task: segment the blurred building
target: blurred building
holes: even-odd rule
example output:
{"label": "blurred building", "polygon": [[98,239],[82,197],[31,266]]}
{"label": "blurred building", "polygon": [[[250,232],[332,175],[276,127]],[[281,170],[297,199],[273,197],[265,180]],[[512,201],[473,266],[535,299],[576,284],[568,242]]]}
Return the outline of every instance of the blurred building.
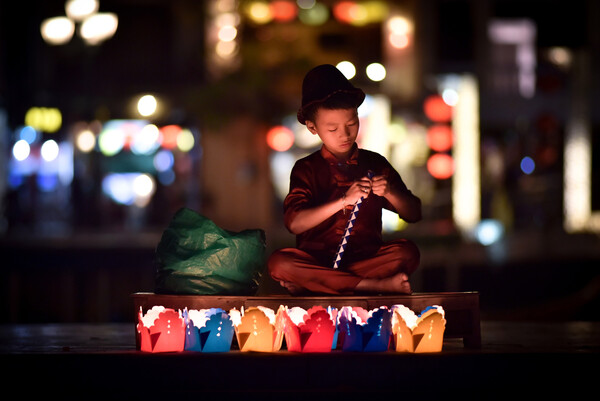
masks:
{"label": "blurred building", "polygon": [[[161,231],[179,206],[193,207],[228,228],[262,227],[275,233],[281,230],[280,203],[287,187],[286,177],[295,159],[318,148],[294,121],[302,77],[309,68],[320,63],[336,64],[370,95],[362,111],[361,145],[384,153],[401,172],[409,185],[424,201],[426,220],[412,231],[417,235],[475,234],[484,219],[505,232],[522,229],[597,230],[595,212],[600,206],[598,189],[592,185],[599,171],[594,136],[598,123],[598,28],[593,19],[600,7],[593,1],[483,1],[461,0],[348,1],[312,1],[188,0],[166,1],[107,0],[96,2],[99,12],[118,16],[115,33],[92,45],[79,33],[84,22],[75,20],[72,36],[62,44],[50,44],[40,35],[41,24],[49,18],[68,14],[62,2],[2,2],[1,99],[3,233],[71,234],[78,230]],[[137,102],[148,93],[157,104],[152,114],[142,115]],[[267,141],[269,131],[277,126],[288,129],[279,131],[279,146]],[[407,228],[394,218],[385,223],[390,233]]]}

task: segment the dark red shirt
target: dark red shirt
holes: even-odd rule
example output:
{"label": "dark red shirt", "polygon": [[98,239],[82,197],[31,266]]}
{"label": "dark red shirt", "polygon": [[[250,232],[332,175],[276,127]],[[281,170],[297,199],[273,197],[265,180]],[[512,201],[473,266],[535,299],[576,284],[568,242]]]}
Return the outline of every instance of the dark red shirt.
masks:
{"label": "dark red shirt", "polygon": [[[341,200],[342,196],[349,188],[354,181],[366,176],[369,169],[376,175],[386,175],[391,192],[400,194],[404,192],[411,194],[397,172],[383,156],[377,153],[359,148],[355,144],[351,156],[347,162],[341,162],[323,146],[320,151],[315,152],[297,161],[292,170],[290,180],[290,190],[284,201],[284,222],[289,231],[290,223],[299,211],[315,207],[333,200]],[[371,193],[363,200],[350,236],[344,258],[363,258],[376,251],[382,244],[382,208],[395,211],[392,205],[383,197]],[[327,264],[330,258],[332,263],[345,230],[347,221],[353,209],[353,205],[347,205],[345,213],[342,209],[318,225],[296,236],[296,246],[322,260]]]}

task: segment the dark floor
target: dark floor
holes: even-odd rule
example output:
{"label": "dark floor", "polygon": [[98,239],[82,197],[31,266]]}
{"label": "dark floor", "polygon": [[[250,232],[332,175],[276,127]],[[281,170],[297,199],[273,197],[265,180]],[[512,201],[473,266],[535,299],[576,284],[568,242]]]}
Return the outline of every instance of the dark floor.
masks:
{"label": "dark floor", "polygon": [[460,339],[447,340],[441,353],[423,354],[333,352],[325,354],[300,354],[283,351],[271,354],[245,353],[234,350],[222,354],[183,353],[151,354],[135,351],[135,329],[133,323],[83,324],[33,324],[0,326],[0,354],[7,373],[2,374],[4,383],[29,395],[54,396],[82,399],[163,399],[184,396],[220,395],[230,394],[243,399],[268,399],[325,398],[330,399],[347,398],[349,393],[367,394],[385,392],[410,395],[422,400],[451,395],[467,399],[494,399],[498,396],[520,399],[532,397],[537,400],[547,396],[569,396],[586,395],[595,388],[600,350],[600,322],[518,322],[482,321],[482,349],[465,349]]}
{"label": "dark floor", "polygon": [[180,353],[146,354],[135,350],[135,318],[130,295],[135,292],[154,290],[153,238],[138,244],[119,240],[68,242],[37,242],[33,245],[12,241],[0,242],[4,279],[0,281],[0,354],[4,368],[0,376],[7,395],[16,390],[24,397],[116,400],[151,399],[217,399],[229,395],[241,400],[347,399],[352,392],[366,398],[375,393],[390,393],[395,400],[406,394],[416,400],[457,398],[484,400],[491,399],[530,400],[588,398],[596,389],[600,344],[600,250],[598,237],[578,238],[521,236],[500,261],[488,257],[491,249],[455,244],[422,243],[422,266],[410,280],[417,292],[476,291],[480,292],[482,347],[476,350],[464,348],[460,339],[447,340],[440,354],[357,353],[297,354],[284,351],[271,354],[243,353],[234,350],[223,354]]}

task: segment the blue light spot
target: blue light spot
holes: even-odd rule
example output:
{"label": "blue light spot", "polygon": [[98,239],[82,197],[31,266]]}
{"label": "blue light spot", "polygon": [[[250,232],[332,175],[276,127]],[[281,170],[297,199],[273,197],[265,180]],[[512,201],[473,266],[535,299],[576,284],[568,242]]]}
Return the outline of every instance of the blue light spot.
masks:
{"label": "blue light spot", "polygon": [[521,161],[520,165],[521,169],[524,173],[528,175],[532,173],[535,169],[535,163],[531,157],[525,156]]}
{"label": "blue light spot", "polygon": [[58,177],[53,174],[38,174],[36,178],[37,178],[37,184],[39,189],[44,192],[48,192],[52,191],[56,189],[58,185]]}
{"label": "blue light spot", "polygon": [[504,228],[502,224],[498,221],[490,219],[482,220],[478,225],[476,229],[476,235],[477,239],[482,245],[487,246],[492,244],[496,242],[502,238],[504,234]]}
{"label": "blue light spot", "polygon": [[38,137],[38,133],[37,132],[33,127],[29,126],[25,126],[20,130],[19,135],[19,139],[25,140],[27,143],[32,144],[36,141]]}

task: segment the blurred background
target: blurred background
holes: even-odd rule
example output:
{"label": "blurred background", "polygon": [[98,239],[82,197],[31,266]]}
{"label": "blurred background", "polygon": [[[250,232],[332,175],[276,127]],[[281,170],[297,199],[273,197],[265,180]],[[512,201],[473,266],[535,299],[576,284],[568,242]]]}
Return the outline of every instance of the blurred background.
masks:
{"label": "blurred background", "polygon": [[[283,228],[281,207],[293,162],[321,146],[296,120],[304,73],[320,63],[334,64],[368,95],[360,109],[361,127],[359,146],[384,154],[423,203],[424,220],[410,226],[393,215],[383,215],[385,238],[410,238],[422,249],[422,264],[411,280],[414,291],[480,291],[483,319],[599,320],[600,263],[600,125],[600,2],[593,0],[411,0],[386,1],[112,0],[22,1],[10,0],[0,2],[0,206],[1,323],[133,321],[132,292],[154,290],[154,250],[177,209],[189,206],[229,231],[260,228],[266,232],[267,252],[294,244],[294,237]],[[265,276],[258,293],[280,292],[279,287]]]}

